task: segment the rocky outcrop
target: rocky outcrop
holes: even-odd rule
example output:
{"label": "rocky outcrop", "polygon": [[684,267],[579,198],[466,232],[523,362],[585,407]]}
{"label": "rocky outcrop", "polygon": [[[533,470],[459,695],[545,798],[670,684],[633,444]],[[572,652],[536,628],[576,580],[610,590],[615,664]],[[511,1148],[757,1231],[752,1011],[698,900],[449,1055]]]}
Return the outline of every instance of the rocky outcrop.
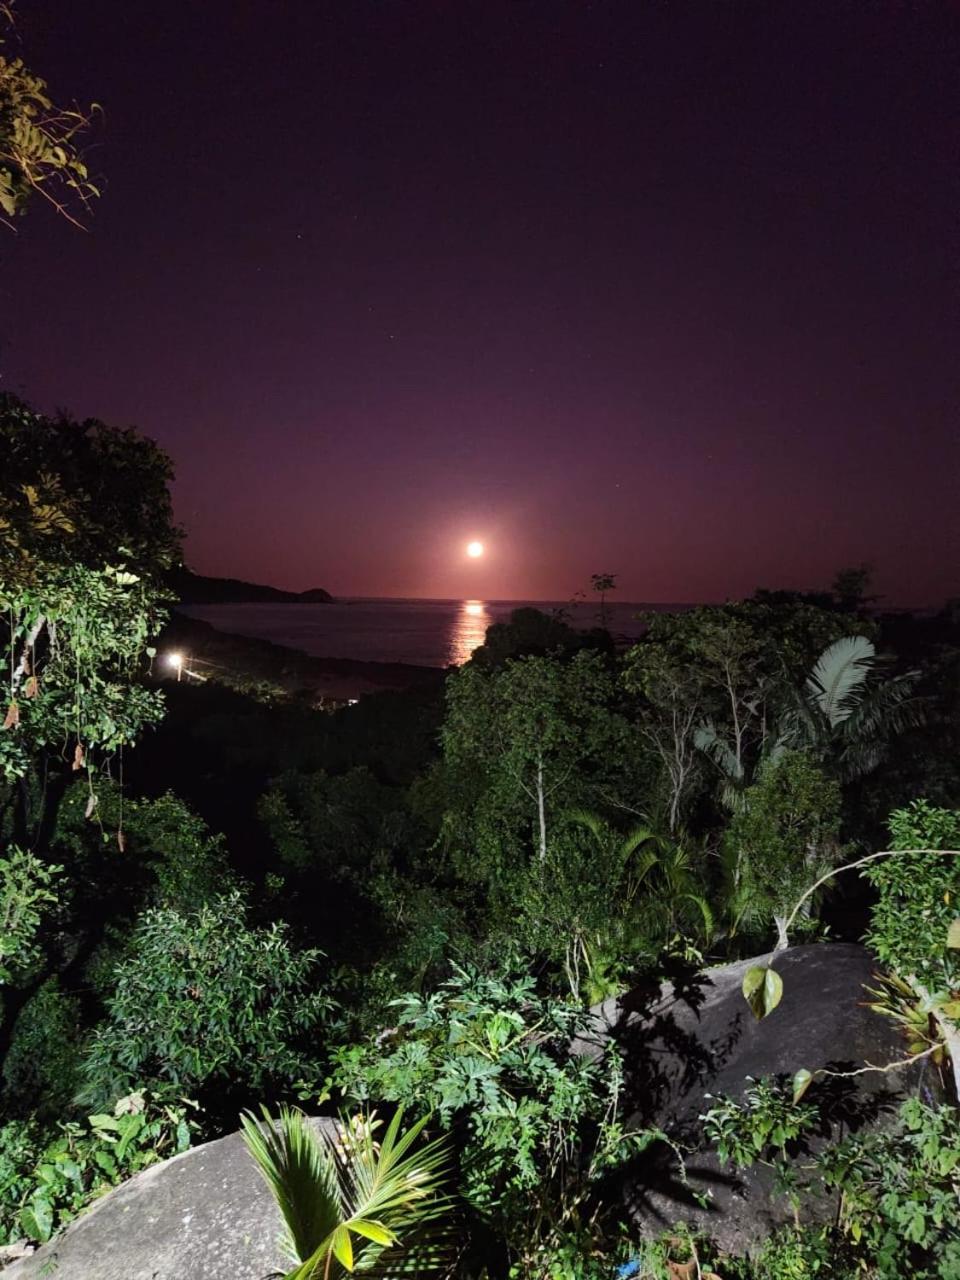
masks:
{"label": "rocky outcrop", "polygon": [[168,584],[182,605],[196,605],[255,603],[332,603],[334,597],[326,590],[317,586],[302,592],[293,592],[266,585],[251,583],[241,580],[207,576],[194,573],[184,567],[180,567],[169,574]]}
{"label": "rocky outcrop", "polygon": [[[844,944],[818,944],[793,947],[775,957],[774,966],[784,980],[782,1003],[761,1022],[753,1018],[740,989],[746,969],[771,959],[762,957],[684,976],[660,989],[635,991],[594,1010],[594,1031],[577,1044],[581,1052],[593,1053],[610,1037],[620,1044],[626,1057],[628,1103],[633,1122],[660,1127],[702,1148],[700,1116],[711,1106],[710,1095],[740,1096],[752,1078],[781,1075],[791,1078],[799,1068],[841,1071],[895,1062],[906,1055],[904,1043],[893,1023],[866,1007],[864,986],[873,983],[875,963],[863,947]],[[727,1252],[747,1252],[775,1227],[793,1220],[786,1198],[774,1192],[772,1171],[758,1166],[738,1174],[701,1149],[687,1159],[686,1185],[679,1175],[674,1155],[660,1144],[632,1169],[624,1191],[633,1217],[645,1234],[656,1234],[680,1221],[713,1237]],[[920,1063],[905,1071],[867,1073],[847,1080],[824,1076],[807,1097],[819,1100],[828,1119],[814,1147],[862,1126],[885,1123],[905,1096],[921,1087],[929,1064]],[[804,1217],[827,1221],[836,1211],[835,1199],[825,1197],[804,1203]],[[706,1209],[697,1202],[697,1195],[707,1196]]]}
{"label": "rocky outcrop", "polygon": [[282,1221],[271,1196],[237,1133],[198,1147],[148,1169],[105,1196],[55,1239],[34,1253],[2,1271],[3,1280],[263,1280],[288,1270],[277,1246]]}
{"label": "rocky outcrop", "polygon": [[[626,1055],[628,1104],[635,1122],[668,1129],[697,1144],[700,1114],[710,1106],[707,1094],[740,1094],[750,1078],[827,1067],[837,1070],[891,1062],[903,1056],[903,1046],[892,1024],[863,1006],[864,984],[870,982],[874,964],[865,949],[844,944],[794,947],[775,958],[786,988],[780,1006],[762,1022],[755,1021],[740,993],[743,974],[756,959],[687,975],[664,987],[636,991],[595,1009],[592,1031],[574,1046],[581,1053],[596,1053],[609,1037],[620,1043]],[[283,1265],[276,1246],[280,1218],[238,1134],[195,1149],[144,1172],[108,1195],[51,1243],[3,1272],[3,1280],[268,1280]],[[768,1170],[750,1170],[740,1176],[723,1169],[707,1151],[691,1156],[687,1163],[687,1184],[679,1177],[672,1153],[659,1145],[630,1171],[624,1193],[640,1232],[653,1235],[682,1221],[709,1234],[729,1252],[744,1252],[792,1215],[784,1198],[775,1196]],[[869,1074],[831,1084],[830,1105],[833,1118],[820,1140],[857,1125],[883,1123],[905,1091],[919,1087],[922,1066],[905,1073]],[[805,1216],[829,1217],[836,1207],[827,1199],[804,1206]],[[708,1208],[699,1206],[695,1192],[708,1196]]]}

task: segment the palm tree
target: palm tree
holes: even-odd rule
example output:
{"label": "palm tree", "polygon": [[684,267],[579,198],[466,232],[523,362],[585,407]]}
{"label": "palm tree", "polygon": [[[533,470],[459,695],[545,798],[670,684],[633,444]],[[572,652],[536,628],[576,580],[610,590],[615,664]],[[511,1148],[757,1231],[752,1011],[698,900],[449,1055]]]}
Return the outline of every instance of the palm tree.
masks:
{"label": "palm tree", "polygon": [[455,1259],[454,1239],[449,1220],[450,1199],[440,1192],[449,1157],[443,1139],[429,1142],[411,1151],[426,1123],[426,1117],[400,1135],[402,1111],[397,1111],[379,1143],[374,1141],[375,1115],[342,1122],[334,1132],[317,1131],[302,1111],[282,1107],[276,1121],[264,1106],[262,1124],[249,1112],[241,1117],[244,1141],[273,1195],[286,1225],[283,1248],[295,1265],[283,1280],[333,1280],[355,1271],[383,1280],[414,1275],[424,1280],[449,1274]]}
{"label": "palm tree", "polygon": [[565,971],[574,996],[584,993],[592,1005],[621,989],[615,975],[625,953],[631,950],[631,938],[668,936],[684,929],[709,940],[714,932],[713,914],[707,900],[698,892],[687,848],[671,834],[663,833],[651,824],[638,825],[624,836],[610,827],[601,817],[586,810],[569,810],[564,816],[568,821],[588,831],[594,839],[598,859],[607,872],[609,893],[618,908],[610,911],[607,926],[602,930],[585,930],[574,921],[568,922],[568,941]]}
{"label": "palm tree", "polygon": [[[765,759],[777,759],[786,749],[808,750],[819,763],[831,766],[841,782],[852,781],[874,770],[882,760],[889,738],[923,722],[924,702],[914,693],[919,672],[913,671],[879,680],[884,664],[871,640],[861,635],[841,637],[823,650],[801,689],[786,688],[784,708],[760,744],[758,764]],[[721,799],[730,810],[739,809],[752,776],[714,724],[708,720],[695,731],[695,744],[717,764],[721,777]]]}
{"label": "palm tree", "polygon": [[609,573],[591,574],[591,581],[594,591],[600,595],[600,625],[605,628],[607,624],[607,615],[605,601],[606,594],[616,589],[616,575]]}
{"label": "palm tree", "polygon": [[913,671],[879,680],[884,663],[870,640],[862,635],[841,637],[823,651],[801,690],[792,690],[789,705],[780,720],[773,750],[808,749],[822,761],[833,761],[841,781],[850,781],[871,772],[881,761],[890,738],[922,723],[924,702],[914,693],[919,672]]}

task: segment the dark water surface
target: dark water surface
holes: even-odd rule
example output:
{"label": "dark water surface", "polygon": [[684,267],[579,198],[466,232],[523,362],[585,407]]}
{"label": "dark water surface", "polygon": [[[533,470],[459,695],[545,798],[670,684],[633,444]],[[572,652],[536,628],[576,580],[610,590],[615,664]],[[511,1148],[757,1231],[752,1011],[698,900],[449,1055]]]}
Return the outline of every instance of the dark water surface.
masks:
{"label": "dark water surface", "polygon": [[[592,600],[574,607],[558,602],[349,598],[330,604],[258,604],[190,606],[181,610],[222,630],[291,646],[320,657],[403,663],[441,667],[466,661],[475,647],[482,643],[487,626],[508,619],[512,610],[529,604],[546,612],[565,608],[569,622],[580,629],[598,625],[598,603]],[[686,606],[648,605],[618,602],[607,606],[607,626],[616,634],[633,638],[643,630],[635,615],[645,609],[659,611]]]}

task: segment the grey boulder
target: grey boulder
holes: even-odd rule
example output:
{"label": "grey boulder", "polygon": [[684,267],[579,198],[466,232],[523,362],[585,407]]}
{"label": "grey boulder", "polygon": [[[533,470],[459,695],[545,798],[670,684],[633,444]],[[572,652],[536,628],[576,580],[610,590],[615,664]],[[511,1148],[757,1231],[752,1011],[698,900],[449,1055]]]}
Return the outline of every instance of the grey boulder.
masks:
{"label": "grey boulder", "polygon": [[237,1132],[225,1138],[205,1144],[147,1169],[109,1193],[38,1251],[3,1270],[3,1280],[214,1280],[265,1280],[289,1270],[277,1245],[282,1227],[280,1213]]}
{"label": "grey boulder", "polygon": [[[700,1118],[717,1095],[740,1097],[753,1078],[776,1076],[792,1078],[797,1069],[851,1071],[872,1063],[879,1068],[906,1058],[906,1046],[894,1023],[865,1006],[865,986],[876,984],[875,962],[866,948],[846,944],[812,944],[700,972],[653,990],[633,992],[594,1009],[592,1032],[577,1042],[580,1052],[595,1053],[611,1038],[624,1052],[628,1110],[633,1124],[659,1127],[682,1141],[689,1152],[684,1176],[674,1155],[663,1143],[652,1146],[630,1171],[623,1191],[632,1216],[643,1235],[655,1235],[680,1223],[713,1238],[721,1249],[733,1253],[749,1252],[775,1228],[793,1221],[791,1205],[775,1188],[772,1171],[758,1164],[741,1172],[722,1166],[704,1143]],[[812,1151],[857,1129],[889,1124],[900,1101],[927,1083],[933,1090],[937,1083],[927,1062],[890,1072],[874,1071],[847,1078],[819,1077],[806,1097],[819,1101],[826,1121],[812,1141]],[[782,1002],[759,1022],[749,1008],[740,990],[747,969],[771,962],[785,984]],[[827,1221],[836,1214],[836,1198],[817,1186],[803,1199],[802,1216],[805,1221]]]}

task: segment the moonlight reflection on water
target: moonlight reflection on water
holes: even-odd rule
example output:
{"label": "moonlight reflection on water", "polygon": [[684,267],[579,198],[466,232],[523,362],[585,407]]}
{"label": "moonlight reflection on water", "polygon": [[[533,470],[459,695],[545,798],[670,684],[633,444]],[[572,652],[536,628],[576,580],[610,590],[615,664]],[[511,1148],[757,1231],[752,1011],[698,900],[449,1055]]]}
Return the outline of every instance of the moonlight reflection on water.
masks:
{"label": "moonlight reflection on water", "polygon": [[454,627],[451,642],[450,662],[459,665],[469,660],[473,650],[484,642],[486,629],[492,622],[485,602],[478,600],[467,600],[462,602]]}

